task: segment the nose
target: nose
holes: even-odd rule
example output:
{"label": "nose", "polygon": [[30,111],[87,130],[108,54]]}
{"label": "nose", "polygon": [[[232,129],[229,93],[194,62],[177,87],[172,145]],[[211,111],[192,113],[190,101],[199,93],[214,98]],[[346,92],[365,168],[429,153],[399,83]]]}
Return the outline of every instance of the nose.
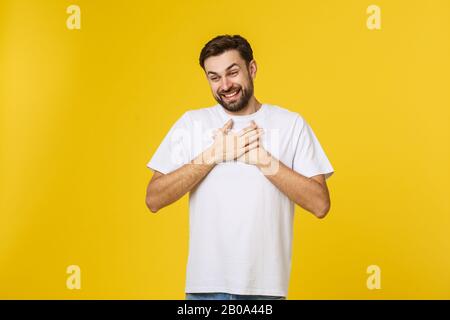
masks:
{"label": "nose", "polygon": [[233,84],[228,78],[228,77],[224,76],[226,77],[223,77],[221,85],[221,90],[223,91],[227,91],[231,88]]}

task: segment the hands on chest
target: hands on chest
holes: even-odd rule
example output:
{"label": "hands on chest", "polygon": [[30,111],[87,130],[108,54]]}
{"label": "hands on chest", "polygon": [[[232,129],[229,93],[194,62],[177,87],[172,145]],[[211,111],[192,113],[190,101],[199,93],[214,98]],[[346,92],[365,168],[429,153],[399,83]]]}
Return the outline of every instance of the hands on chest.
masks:
{"label": "hands on chest", "polygon": [[223,127],[215,130],[214,133],[214,141],[212,145],[209,149],[210,156],[207,161],[210,163],[217,163],[236,160],[245,163],[253,165],[262,166],[268,164],[270,155],[262,146],[260,142],[260,138],[264,131],[262,128],[258,127],[254,121],[251,121],[250,125],[237,132],[232,132],[233,121],[231,118]]}

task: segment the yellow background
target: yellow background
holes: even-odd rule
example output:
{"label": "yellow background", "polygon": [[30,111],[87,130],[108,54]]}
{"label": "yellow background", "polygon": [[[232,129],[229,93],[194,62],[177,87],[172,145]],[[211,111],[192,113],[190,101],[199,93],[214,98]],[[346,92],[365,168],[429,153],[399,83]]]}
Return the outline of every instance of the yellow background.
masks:
{"label": "yellow background", "polygon": [[[102,298],[183,299],[188,243],[188,196],[154,215],[145,207],[145,191],[152,172],[145,166],[172,124],[184,111],[216,104],[198,62],[199,51],[208,40],[219,34],[240,34],[250,41],[259,67],[254,93],[262,102],[273,103],[300,113],[311,125],[336,171],[328,181],[333,205],[328,217],[321,221],[297,206],[289,299],[343,298],[374,299],[413,298],[450,298],[449,134],[450,104],[450,1],[241,1],[33,1],[3,0],[0,5],[0,170],[0,298],[81,299]],[[382,30],[367,30],[367,7],[373,3],[381,7]],[[73,264],[81,267],[81,290],[66,289],[66,267]],[[381,290],[366,289],[366,267],[373,264],[381,267]],[[66,8],[73,3],[81,7],[81,30],[68,30]]]}

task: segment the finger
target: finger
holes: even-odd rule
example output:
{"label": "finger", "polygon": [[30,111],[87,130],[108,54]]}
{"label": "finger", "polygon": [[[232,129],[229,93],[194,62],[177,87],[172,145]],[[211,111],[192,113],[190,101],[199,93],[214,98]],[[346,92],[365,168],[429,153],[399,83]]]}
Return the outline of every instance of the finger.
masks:
{"label": "finger", "polygon": [[261,128],[261,127],[257,125],[257,123],[253,120],[252,119],[251,124],[256,128]]}
{"label": "finger", "polygon": [[262,132],[258,132],[258,133],[251,135],[245,138],[245,142],[244,146],[249,144],[257,140],[259,140],[260,136],[264,133]]}
{"label": "finger", "polygon": [[241,136],[248,132],[252,130],[255,130],[257,127],[255,123],[253,121],[251,124],[240,131],[238,135]]}
{"label": "finger", "polygon": [[226,133],[227,131],[228,133],[229,128],[230,130],[233,124],[233,120],[230,118],[224,125],[221,130]]}
{"label": "finger", "polygon": [[257,140],[246,146],[245,147],[245,153],[249,152],[250,151],[259,147],[259,141]]}
{"label": "finger", "polygon": [[238,138],[243,139],[249,139],[250,137],[257,136],[261,136],[263,133],[265,131],[261,128],[256,128],[256,129],[249,131],[243,135]]}
{"label": "finger", "polygon": [[259,147],[259,141],[257,140],[253,142],[240,149],[239,153],[239,157],[245,154],[254,149]]}
{"label": "finger", "polygon": [[242,138],[241,136],[239,142],[241,146],[245,146],[251,143],[256,140],[258,140],[262,133],[263,132],[254,131],[252,131],[248,133],[244,136]]}

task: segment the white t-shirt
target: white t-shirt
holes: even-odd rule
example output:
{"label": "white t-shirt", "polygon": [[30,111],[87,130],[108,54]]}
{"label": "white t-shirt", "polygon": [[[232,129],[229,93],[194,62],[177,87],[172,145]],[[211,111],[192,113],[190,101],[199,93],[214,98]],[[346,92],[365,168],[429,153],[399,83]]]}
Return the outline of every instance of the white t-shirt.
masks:
{"label": "white t-shirt", "polygon": [[[291,265],[291,253],[294,210],[294,203],[264,176],[256,166],[238,162],[224,162],[216,165],[209,173],[189,194],[189,251],[187,267],[185,293],[220,292],[248,295],[266,295],[287,296]],[[165,174],[172,172],[191,160],[213,143],[212,131],[223,126],[232,117],[234,121],[232,131],[237,131],[249,125],[252,119],[265,130],[261,138],[261,144],[267,151],[290,168],[307,177],[324,174],[327,179],[333,174],[334,170],[311,128],[299,114],[275,105],[265,104],[256,112],[250,115],[236,116],[228,114],[220,104],[211,107],[185,112],[172,127],[147,165],[147,167]]]}

